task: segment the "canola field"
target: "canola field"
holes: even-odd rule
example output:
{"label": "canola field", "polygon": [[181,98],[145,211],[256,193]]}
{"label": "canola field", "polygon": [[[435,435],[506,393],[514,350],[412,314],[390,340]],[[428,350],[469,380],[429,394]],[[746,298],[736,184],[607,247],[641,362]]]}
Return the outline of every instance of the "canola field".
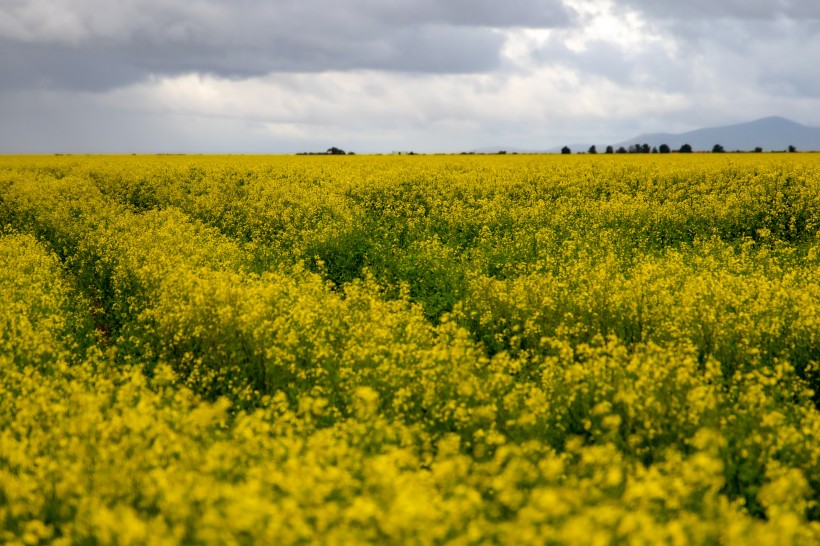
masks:
{"label": "canola field", "polygon": [[0,543],[13,545],[338,544],[814,545],[820,537],[820,154],[675,154],[642,156],[162,157],[0,157]]}

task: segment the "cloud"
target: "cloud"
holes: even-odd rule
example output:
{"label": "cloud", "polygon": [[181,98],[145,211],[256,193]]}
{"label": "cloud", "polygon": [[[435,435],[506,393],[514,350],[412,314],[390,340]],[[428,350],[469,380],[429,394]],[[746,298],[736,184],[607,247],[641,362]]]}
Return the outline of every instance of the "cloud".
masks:
{"label": "cloud", "polygon": [[781,17],[799,20],[820,18],[820,4],[809,0],[671,0],[615,0],[614,3],[620,6],[633,7],[654,18],[669,19],[712,19],[716,17],[735,19],[759,19],[770,20]]}
{"label": "cloud", "polygon": [[361,152],[400,150],[459,152],[476,147],[499,145],[545,150],[564,140],[592,139],[619,140],[616,122],[663,112],[673,112],[684,106],[686,99],[678,94],[650,91],[643,94],[641,102],[633,100],[631,91],[599,78],[581,77],[569,68],[557,66],[503,74],[419,74],[373,71],[279,74],[236,80],[197,74],[160,77],[105,93],[57,92],[19,93],[12,107],[16,114],[6,120],[7,133],[15,135],[0,146],[18,146],[13,152],[37,142],[36,134],[48,135],[39,141],[39,150],[54,152],[146,152],[169,151],[204,152],[286,152],[323,150],[333,145]]}
{"label": "cloud", "polygon": [[502,5],[488,0],[347,0],[280,0],[268,2],[245,0],[0,0],[0,151],[163,152],[292,152],[340,147],[363,152],[408,149],[419,151],[458,151],[491,145],[540,150],[578,141],[605,145],[645,132],[677,132],[776,114],[820,126],[820,73],[812,66],[820,54],[820,24],[814,2],[587,0],[510,0]]}
{"label": "cloud", "polygon": [[[640,17],[657,33],[682,42],[682,47],[695,48],[717,45],[739,51],[749,50],[761,43],[778,50],[781,42],[786,42],[793,36],[811,37],[820,34],[820,3],[802,0],[691,0],[687,1],[627,0],[600,0],[600,4],[610,5],[611,10]],[[789,54],[788,50],[781,50],[785,54]]]}
{"label": "cloud", "polygon": [[432,0],[282,0],[275,2],[244,0],[202,0],[195,2],[176,0],[5,0],[0,6],[0,43],[7,54],[0,57],[0,71],[10,75],[3,85],[22,87],[38,84],[56,88],[103,90],[143,80],[151,75],[170,75],[198,72],[240,79],[276,72],[313,72],[368,69],[426,73],[484,73],[498,67],[504,40],[498,29],[517,27],[554,27],[568,24],[572,13],[558,0],[508,0],[502,8],[488,0],[454,0],[443,2]]}

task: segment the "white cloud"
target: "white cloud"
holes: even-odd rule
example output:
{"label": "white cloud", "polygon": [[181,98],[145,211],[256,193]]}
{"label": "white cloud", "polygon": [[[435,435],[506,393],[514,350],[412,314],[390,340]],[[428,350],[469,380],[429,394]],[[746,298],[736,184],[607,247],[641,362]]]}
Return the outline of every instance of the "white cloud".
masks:
{"label": "white cloud", "polygon": [[119,109],[138,107],[139,111],[150,114],[223,119],[264,127],[266,134],[317,142],[328,135],[352,139],[369,151],[384,151],[385,147],[426,151],[459,151],[476,146],[507,143],[515,146],[546,149],[567,138],[606,136],[614,139],[617,135],[601,135],[604,124],[660,112],[669,113],[687,106],[686,98],[674,93],[652,92],[635,102],[632,92],[602,78],[590,79],[566,67],[544,66],[536,70],[498,75],[412,75],[368,71],[313,74],[283,74],[237,81],[193,74],[161,78],[107,94],[104,101],[109,107]]}

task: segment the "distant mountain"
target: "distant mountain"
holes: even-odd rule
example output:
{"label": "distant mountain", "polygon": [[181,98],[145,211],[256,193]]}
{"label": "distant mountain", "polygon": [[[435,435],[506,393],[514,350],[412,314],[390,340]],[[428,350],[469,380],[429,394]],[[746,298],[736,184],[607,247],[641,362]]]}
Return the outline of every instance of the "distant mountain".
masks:
{"label": "distant mountain", "polygon": [[715,144],[721,144],[726,151],[742,150],[747,152],[761,146],[764,150],[786,150],[791,144],[801,151],[820,151],[820,128],[806,126],[782,117],[768,117],[754,121],[732,125],[700,129],[680,134],[659,133],[643,134],[613,145],[616,149],[621,146],[628,148],[630,145],[647,143],[651,146],[656,147],[664,143],[674,150],[678,149],[684,144],[690,144],[695,151],[710,151]]}
{"label": "distant mountain", "polygon": [[[624,141],[612,144],[615,150],[622,146],[627,149],[634,144],[647,144],[651,147],[658,147],[662,144],[666,144],[673,150],[677,150],[684,144],[690,144],[695,151],[711,151],[715,144],[719,144],[728,152],[737,150],[751,151],[758,147],[766,151],[787,150],[791,144],[799,151],[820,151],[820,128],[803,125],[782,117],[772,116],[749,122],[731,125],[699,129],[679,134],[667,133],[652,133],[642,134]],[[505,150],[509,153],[560,153],[563,145],[544,150],[526,149],[500,146],[475,149],[474,153],[496,153],[501,150]],[[590,148],[591,143],[574,143],[568,145],[572,153],[585,152]],[[597,153],[604,153],[608,144],[596,144]]]}

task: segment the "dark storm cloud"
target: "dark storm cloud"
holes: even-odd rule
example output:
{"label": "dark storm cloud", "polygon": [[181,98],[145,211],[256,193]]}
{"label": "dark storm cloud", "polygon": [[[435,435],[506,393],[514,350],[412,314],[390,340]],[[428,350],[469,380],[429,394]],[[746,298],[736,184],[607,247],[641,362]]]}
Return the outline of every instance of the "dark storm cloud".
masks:
{"label": "dark storm cloud", "polygon": [[104,89],[132,83],[139,72],[133,67],[112,56],[106,49],[91,49],[58,47],[42,44],[27,44],[6,40],[0,40],[0,91],[20,89],[47,88],[60,88],[70,90]]}
{"label": "dark storm cloud", "polygon": [[491,0],[391,0],[283,0],[272,2],[245,0],[208,0],[197,2],[142,0],[107,2],[99,0],[0,0],[0,70],[4,75],[0,88],[39,86],[74,89],[103,90],[139,81],[150,75],[174,75],[196,71],[235,79],[278,72],[314,72],[363,69],[431,73],[473,73],[490,71],[498,65],[504,38],[496,29],[511,27],[551,27],[569,24],[570,13],[559,0],[509,0],[502,6]]}

